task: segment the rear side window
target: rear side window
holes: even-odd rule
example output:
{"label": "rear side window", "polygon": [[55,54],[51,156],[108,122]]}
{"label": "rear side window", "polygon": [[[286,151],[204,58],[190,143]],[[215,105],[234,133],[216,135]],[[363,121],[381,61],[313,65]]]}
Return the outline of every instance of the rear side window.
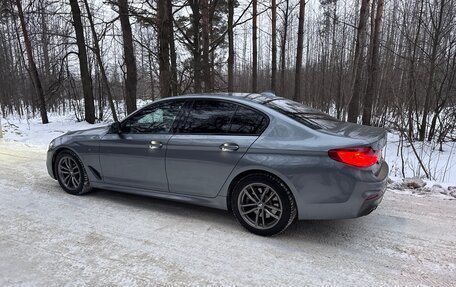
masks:
{"label": "rear side window", "polygon": [[331,116],[320,111],[306,106],[296,102],[281,98],[275,98],[270,100],[268,100],[261,103],[265,105],[313,129],[328,129],[334,126],[334,122],[340,122],[339,120]]}
{"label": "rear side window", "polygon": [[238,107],[233,118],[232,117],[229,133],[232,134],[255,135],[260,134],[265,129],[267,125],[267,121],[266,117],[259,113],[251,109],[242,106],[238,106]]}
{"label": "rear side window", "polygon": [[237,104],[220,101],[208,100],[196,100],[193,105],[184,124],[180,130],[182,133],[203,134],[225,134],[229,132],[231,120],[236,110]]}

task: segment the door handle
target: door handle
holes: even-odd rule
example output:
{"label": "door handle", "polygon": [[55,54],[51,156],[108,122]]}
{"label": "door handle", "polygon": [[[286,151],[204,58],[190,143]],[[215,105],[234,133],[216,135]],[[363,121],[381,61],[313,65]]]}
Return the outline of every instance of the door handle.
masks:
{"label": "door handle", "polygon": [[163,144],[159,141],[156,141],[154,140],[150,142],[149,147],[150,149],[155,150],[153,149],[158,149],[162,148]]}
{"label": "door handle", "polygon": [[222,151],[226,151],[231,152],[235,151],[239,149],[239,145],[238,145],[234,143],[225,143],[219,146],[219,147]]}

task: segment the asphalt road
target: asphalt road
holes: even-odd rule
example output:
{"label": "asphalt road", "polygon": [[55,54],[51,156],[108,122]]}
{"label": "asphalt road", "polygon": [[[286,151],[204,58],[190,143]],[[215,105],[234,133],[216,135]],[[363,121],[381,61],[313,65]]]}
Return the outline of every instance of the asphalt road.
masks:
{"label": "asphalt road", "polygon": [[45,167],[45,151],[17,144],[0,142],[0,286],[171,286],[204,285],[245,286],[249,285],[278,286],[334,285],[345,286],[454,286],[456,279],[456,201],[430,197],[424,198],[387,192],[381,205],[373,214],[359,219],[332,221],[309,221],[293,224],[287,232],[277,237],[265,238],[247,233],[227,212],[161,200],[100,190],[81,197],[65,194],[54,180],[48,177]]}

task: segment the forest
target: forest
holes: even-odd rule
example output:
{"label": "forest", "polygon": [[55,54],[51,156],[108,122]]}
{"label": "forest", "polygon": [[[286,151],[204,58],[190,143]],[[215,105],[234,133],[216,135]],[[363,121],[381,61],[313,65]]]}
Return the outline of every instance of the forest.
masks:
{"label": "forest", "polygon": [[48,112],[74,113],[78,120],[90,123],[117,120],[136,110],[138,100],[151,100],[183,94],[206,92],[255,92],[272,91],[280,96],[295,100],[326,112],[342,120],[394,129],[410,142],[416,140],[440,143],[456,139],[456,1],[452,0],[216,0],[0,0],[0,104],[3,117],[15,113],[24,118],[39,116],[43,124],[49,123]]}

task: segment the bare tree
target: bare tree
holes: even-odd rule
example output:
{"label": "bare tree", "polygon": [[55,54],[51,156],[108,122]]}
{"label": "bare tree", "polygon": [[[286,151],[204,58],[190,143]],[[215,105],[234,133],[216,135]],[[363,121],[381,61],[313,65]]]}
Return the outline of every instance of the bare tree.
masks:
{"label": "bare tree", "polygon": [[201,61],[200,38],[200,17],[201,19],[199,0],[190,0],[190,6],[192,10],[192,18],[193,40],[192,47],[194,76],[194,92],[201,92]]}
{"label": "bare tree", "polygon": [[[291,98],[344,119],[348,112],[348,120],[355,122],[362,113],[362,123],[383,126],[391,126],[391,118],[402,118],[409,138],[426,139],[442,145],[446,141],[453,140],[456,131],[454,107],[456,103],[456,2],[452,0],[356,0],[352,1],[330,0],[315,0],[311,10],[304,1],[274,0],[270,2],[226,0],[170,0],[148,1],[109,0],[93,6],[90,0],[73,0],[65,2],[22,0],[31,52],[38,74],[45,104],[43,109],[28,57],[29,52],[22,33],[15,1],[0,1],[0,108],[3,115],[16,113],[20,116],[33,116],[42,112],[74,113],[77,119],[95,120],[95,113],[90,111],[90,105],[96,105],[100,121],[106,109],[117,112],[124,99],[131,103],[129,93],[135,90],[136,98],[155,99],[159,88],[162,97],[190,92],[211,91],[250,91],[270,88],[282,96]],[[120,15],[129,20],[130,30],[124,28],[118,17],[110,19],[108,13],[99,13],[95,7],[101,11],[111,4],[116,9],[126,4]],[[130,51],[136,66],[136,88],[130,89],[131,80],[126,50]],[[75,67],[80,70],[75,73],[71,54],[77,54],[79,61]],[[129,34],[134,42],[130,44],[123,38]],[[124,58],[118,56],[118,50],[123,51]],[[78,7],[85,4],[85,9]]]}
{"label": "bare tree", "polygon": [[77,0],[70,0],[70,2],[73,20],[73,25],[75,30],[78,49],[78,54],[80,70],[84,96],[85,118],[86,121],[93,124],[95,121],[95,113],[94,100],[92,86],[92,80],[89,71],[87,56],[86,43],[84,35],[84,28],[82,24],[80,7]]}
{"label": "bare tree", "polygon": [[439,50],[443,34],[445,31],[446,6],[452,1],[450,0],[435,0],[434,3],[436,7],[435,11],[430,16],[432,21],[430,21],[432,29],[431,28],[432,34],[430,35],[431,41],[431,49],[429,57],[429,67],[428,78],[426,86],[424,103],[423,112],[421,120],[421,124],[419,130],[419,140],[424,141],[426,136],[427,124],[427,119],[429,112],[431,103],[431,99],[433,95],[433,90],[435,83],[435,75],[437,67],[437,62],[439,55]]}
{"label": "bare tree", "polygon": [[16,5],[18,10],[18,14],[20,21],[22,29],[23,36],[26,49],[29,66],[30,70],[30,74],[35,90],[40,102],[40,111],[43,125],[49,123],[47,114],[45,98],[42,85],[35,62],[33,57],[32,46],[29,36],[25,21],[24,15],[22,7],[21,0],[16,0]]}
{"label": "bare tree", "polygon": [[285,11],[283,11],[283,30],[281,46],[281,71],[280,88],[280,92],[284,97],[285,89],[285,83],[286,61],[286,47],[287,43],[288,27],[289,23],[290,5],[289,0],[285,0]]}
{"label": "bare tree", "polygon": [[232,92],[234,87],[234,29],[233,25],[234,17],[234,4],[235,0],[228,0],[228,28],[227,26],[228,32],[228,92]]}
{"label": "bare tree", "polygon": [[366,26],[369,13],[368,11],[369,7],[370,0],[361,0],[361,4],[359,21],[357,29],[357,37],[355,49],[354,53],[353,78],[353,82],[352,95],[349,101],[348,106],[348,121],[356,123],[358,118],[359,112],[359,105],[361,89],[361,77],[362,69],[364,61],[364,49],[366,37]]}
{"label": "bare tree", "polygon": [[378,0],[377,7],[375,14],[375,19],[372,38],[372,44],[370,57],[369,62],[368,77],[367,88],[364,99],[362,121],[363,125],[371,125],[372,109],[374,97],[377,95],[377,86],[379,63],[378,65],[379,58],[380,34],[383,14],[384,0]]}
{"label": "bare tree", "polygon": [[126,99],[127,113],[131,113],[137,109],[136,104],[137,80],[137,70],[134,50],[132,33],[131,26],[129,18],[129,11],[128,4],[127,0],[118,0],[119,12],[119,17],[122,29],[123,43],[125,61],[126,71],[125,87],[126,93]]}
{"label": "bare tree", "polygon": [[303,50],[304,27],[305,8],[306,4],[305,0],[300,0],[299,6],[300,6],[299,10],[298,33],[296,57],[295,80],[293,100],[298,102],[301,98],[301,73]]}
{"label": "bare tree", "polygon": [[171,75],[172,79],[171,86],[171,94],[174,96],[180,94],[179,87],[178,89],[177,70],[177,62],[176,51],[174,35],[173,20],[172,22],[173,16],[173,9],[172,0],[166,0],[167,4],[167,8],[169,23],[169,45],[171,64]]}
{"label": "bare tree", "polygon": [[209,5],[208,0],[201,0],[202,20],[202,59],[203,80],[204,84],[204,91],[207,92],[212,90],[210,65],[209,58],[210,58],[209,51],[210,40],[209,37]]}
{"label": "bare tree", "polygon": [[252,92],[257,92],[257,86],[258,58],[257,37],[257,0],[253,0],[252,3],[252,56],[253,60],[252,67],[252,89],[251,87]]}
{"label": "bare tree", "polygon": [[[96,32],[91,11],[87,0],[84,0],[84,2],[89,22],[93,40],[94,44],[93,52],[94,52],[100,71],[103,83],[105,87],[108,96],[108,100],[112,115],[114,121],[117,122],[118,120],[117,113],[114,104],[113,97],[110,85],[105,69],[101,55],[101,49],[100,49],[98,36]],[[101,103],[98,104],[101,106]]]}
{"label": "bare tree", "polygon": [[272,0],[271,9],[271,41],[272,39],[271,48],[272,52],[271,59],[271,90],[274,91],[276,90],[277,72],[277,7],[276,0]]}
{"label": "bare tree", "polygon": [[159,51],[158,52],[160,76],[159,74],[160,88],[160,94],[162,98],[168,97],[172,94],[171,83],[171,73],[170,69],[169,56],[169,43],[170,25],[171,19],[169,19],[169,13],[167,12],[168,6],[166,2],[170,0],[158,0],[157,15],[157,27],[158,33]]}

